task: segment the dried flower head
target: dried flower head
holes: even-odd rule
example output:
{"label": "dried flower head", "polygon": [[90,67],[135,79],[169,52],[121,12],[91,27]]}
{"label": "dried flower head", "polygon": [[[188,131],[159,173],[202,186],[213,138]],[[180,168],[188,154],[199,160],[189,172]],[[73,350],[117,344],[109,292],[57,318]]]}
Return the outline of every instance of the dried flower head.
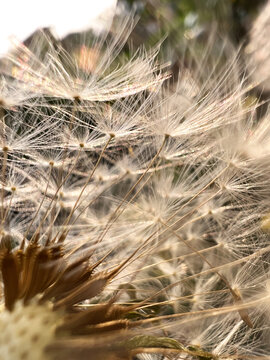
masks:
{"label": "dried flower head", "polygon": [[166,83],[169,71],[156,61],[157,49],[151,52],[139,51],[128,60],[117,59],[129,34],[131,19],[123,19],[118,24],[120,31],[101,34],[98,39],[89,34],[91,41],[81,43],[74,51],[52,37],[48,31],[40,32],[30,45],[19,44],[1,62],[3,84],[0,105],[0,184],[0,265],[2,285],[0,323],[3,330],[0,335],[1,357],[6,360],[41,359],[108,359],[165,358],[206,360],[267,358],[269,346],[264,343],[269,333],[268,315],[269,311],[269,207],[269,112],[264,119],[257,117],[258,99],[251,99],[249,79],[238,62],[239,50],[229,60],[224,56],[225,43],[216,57],[209,57],[213,42],[201,59],[196,57],[188,69],[183,60],[177,84]]}

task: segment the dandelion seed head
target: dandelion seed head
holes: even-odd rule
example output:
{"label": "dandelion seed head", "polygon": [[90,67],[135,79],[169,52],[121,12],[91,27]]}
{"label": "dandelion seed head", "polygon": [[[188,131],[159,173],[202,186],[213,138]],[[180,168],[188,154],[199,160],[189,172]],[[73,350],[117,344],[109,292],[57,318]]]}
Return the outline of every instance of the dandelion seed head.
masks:
{"label": "dandelion seed head", "polygon": [[[248,95],[252,88],[246,69],[239,63],[240,51],[234,51],[229,44],[219,41],[212,57],[213,41],[209,40],[199,58],[194,48],[187,49],[190,56],[181,63],[177,82],[169,78],[168,64],[162,65],[157,59],[159,45],[150,51],[138,50],[127,59],[119,56],[135,22],[130,16],[122,16],[111,30],[97,35],[86,33],[78,36],[76,46],[55,38],[50,31],[44,30],[34,34],[28,45],[19,43],[3,58],[0,119],[0,267],[2,284],[0,322],[9,323],[15,328],[15,315],[19,312],[24,324],[29,323],[24,346],[38,352],[37,358],[87,359],[94,354],[96,360],[154,356],[153,349],[168,358],[242,358],[263,353],[263,344],[270,327],[261,319],[269,302],[267,290],[269,242],[267,227],[270,202],[268,187],[269,169],[269,111],[260,119],[257,114],[260,104]],[[38,329],[45,334],[38,351],[31,344],[32,332]],[[47,331],[38,324],[45,312],[53,323]],[[32,326],[27,314],[33,312],[36,326]],[[132,345],[139,333],[140,351]],[[21,94],[15,102],[10,101],[16,92]],[[6,335],[5,330],[0,336],[1,341]],[[3,346],[9,346],[11,338]]]}

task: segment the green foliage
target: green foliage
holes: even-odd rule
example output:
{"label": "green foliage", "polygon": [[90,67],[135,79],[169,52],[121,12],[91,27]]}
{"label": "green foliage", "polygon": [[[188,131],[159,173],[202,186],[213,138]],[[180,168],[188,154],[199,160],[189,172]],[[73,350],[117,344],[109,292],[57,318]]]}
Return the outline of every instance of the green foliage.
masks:
{"label": "green foliage", "polygon": [[176,350],[187,354],[192,356],[196,359],[201,360],[213,360],[218,359],[214,355],[201,349],[199,346],[191,345],[186,347],[179,342],[173,339],[166,337],[159,337],[143,335],[139,335],[134,337],[127,342],[128,349],[136,349],[141,348],[147,351],[147,348],[152,348],[167,349]]}

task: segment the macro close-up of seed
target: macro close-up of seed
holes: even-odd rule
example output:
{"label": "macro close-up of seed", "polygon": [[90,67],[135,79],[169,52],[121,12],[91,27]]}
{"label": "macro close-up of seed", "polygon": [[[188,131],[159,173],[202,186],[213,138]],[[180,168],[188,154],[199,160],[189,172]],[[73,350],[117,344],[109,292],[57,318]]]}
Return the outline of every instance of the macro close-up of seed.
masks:
{"label": "macro close-up of seed", "polygon": [[270,26],[270,1],[259,1],[257,5],[241,0],[214,2],[160,0],[142,1],[119,0],[96,26],[67,31],[64,36],[43,23],[22,39],[13,37],[9,48],[0,55],[0,360],[230,360],[270,360],[270,117],[269,103],[270,49],[267,31]]}

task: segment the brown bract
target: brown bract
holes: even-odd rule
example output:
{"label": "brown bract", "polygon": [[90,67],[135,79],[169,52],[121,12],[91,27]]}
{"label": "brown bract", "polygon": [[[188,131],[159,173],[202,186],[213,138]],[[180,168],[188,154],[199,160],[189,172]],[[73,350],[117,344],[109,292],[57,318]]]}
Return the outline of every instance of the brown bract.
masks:
{"label": "brown bract", "polygon": [[48,359],[55,358],[61,354],[61,358],[70,359],[128,359],[130,355],[128,350],[123,346],[123,340],[131,328],[138,325],[139,321],[130,321],[124,317],[130,310],[135,309],[136,305],[125,306],[116,304],[116,296],[111,298],[107,303],[93,304],[93,306],[83,306],[83,302],[99,295],[106,286],[117,274],[121,265],[109,271],[97,271],[101,261],[91,264],[91,252],[74,258],[74,254],[68,253],[64,244],[60,242],[51,242],[45,245],[40,244],[38,239],[16,250],[11,250],[8,245],[8,240],[3,237],[0,253],[0,261],[3,285],[4,291],[2,295],[6,310],[12,313],[18,301],[26,308],[50,304],[50,311],[54,312],[57,320],[54,333],[54,339],[43,349],[48,355]]}

